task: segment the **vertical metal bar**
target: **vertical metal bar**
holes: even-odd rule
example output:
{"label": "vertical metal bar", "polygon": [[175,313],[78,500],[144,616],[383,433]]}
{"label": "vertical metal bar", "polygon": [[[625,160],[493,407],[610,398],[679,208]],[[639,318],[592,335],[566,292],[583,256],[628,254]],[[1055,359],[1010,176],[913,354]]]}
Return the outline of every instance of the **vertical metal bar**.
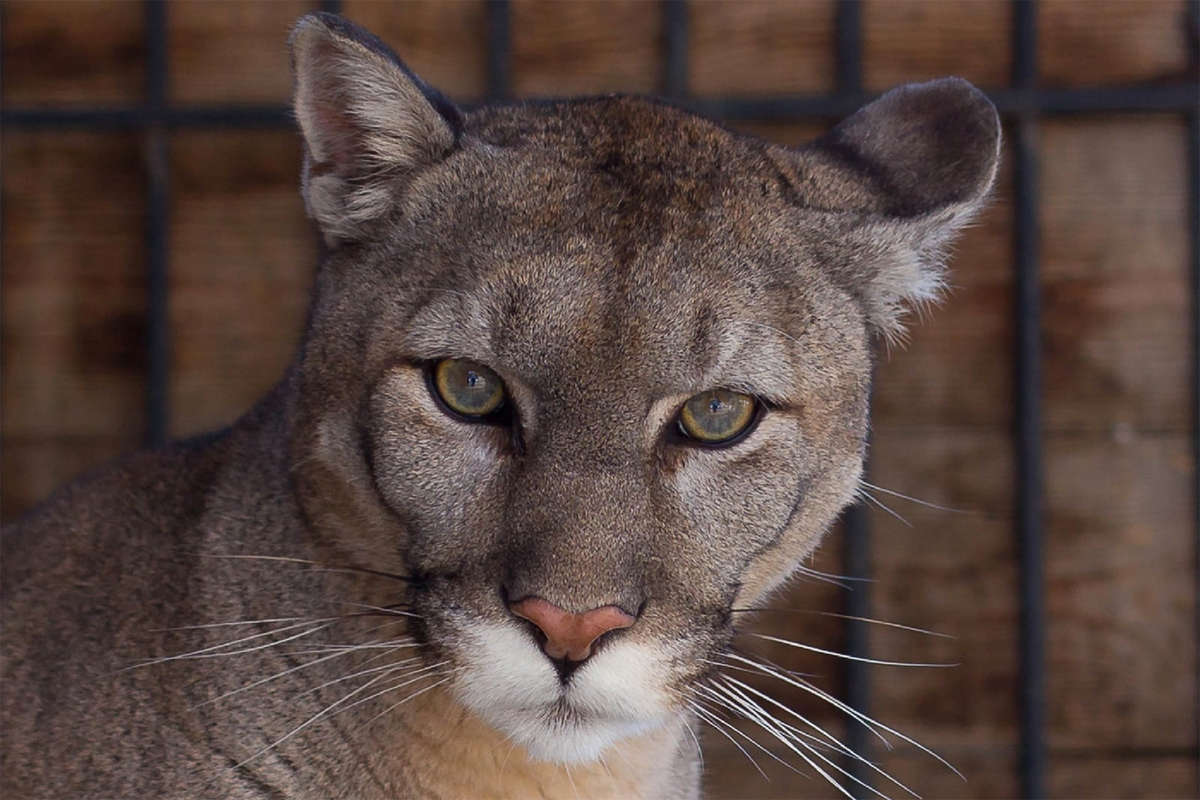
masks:
{"label": "vertical metal bar", "polygon": [[492,101],[503,101],[509,98],[512,90],[511,75],[511,10],[508,0],[488,0],[487,9],[487,100]]}
{"label": "vertical metal bar", "polygon": [[[1191,324],[1192,380],[1191,417],[1193,464],[1192,493],[1193,513],[1194,578],[1195,652],[1196,664],[1200,666],[1200,108],[1193,104],[1187,116],[1188,207],[1191,285]],[[1200,0],[1189,0],[1187,12],[1188,40],[1190,45],[1189,76],[1200,75]],[[1200,741],[1200,698],[1200,671],[1194,677],[1195,682],[1193,690],[1194,732]],[[1195,796],[1200,797],[1200,773],[1198,773]]]}
{"label": "vertical metal bar", "polygon": [[[862,580],[855,580],[845,597],[845,613],[848,618],[844,623],[845,647],[847,653],[856,658],[870,658],[870,633],[868,624],[860,620],[872,617],[871,584],[868,579],[872,573],[871,545],[868,511],[864,505],[858,504],[848,510],[843,520],[845,534],[843,552],[845,574]],[[836,67],[838,94],[856,96],[862,92],[862,18],[860,0],[845,0],[837,5],[836,20]],[[871,681],[867,663],[847,659],[843,663],[845,687],[845,702],[864,714],[870,715]],[[851,719],[847,724],[847,745],[866,760],[871,760],[872,738],[869,728]],[[857,759],[847,759],[843,767],[860,782],[852,790],[858,798],[870,794],[864,785],[872,784],[872,771]]]}
{"label": "vertical metal bar", "polygon": [[[1039,275],[1039,193],[1036,109],[1026,105],[1013,127],[1015,221],[1014,226],[1015,287],[1015,378],[1016,534],[1019,565],[1020,610],[1019,614],[1020,714],[1019,766],[1022,797],[1034,800],[1045,796],[1045,624],[1042,435],[1041,301]],[[1012,8],[1013,85],[1018,91],[1032,89],[1037,82],[1036,39],[1037,5],[1033,0],[1014,0]]]}
{"label": "vertical metal bar", "polygon": [[158,446],[166,442],[168,427],[169,357],[168,272],[168,214],[169,194],[168,137],[164,112],[167,96],[167,8],[164,0],[145,0],[144,11],[145,75],[145,105],[150,122],[145,132],[147,187],[145,215],[145,243],[147,294],[146,329],[147,355],[145,440],[149,446]]}
{"label": "vertical metal bar", "polygon": [[671,98],[684,98],[688,92],[688,78],[687,74],[689,50],[688,37],[688,9],[686,0],[664,0],[662,4],[662,17],[664,37],[664,58],[663,91],[664,95]]}

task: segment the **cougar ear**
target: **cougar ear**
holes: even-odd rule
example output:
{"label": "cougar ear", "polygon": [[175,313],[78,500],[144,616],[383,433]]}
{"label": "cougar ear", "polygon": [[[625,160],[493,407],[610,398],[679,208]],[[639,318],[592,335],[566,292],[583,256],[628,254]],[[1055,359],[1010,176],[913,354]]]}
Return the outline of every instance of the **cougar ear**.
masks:
{"label": "cougar ear", "polygon": [[865,303],[868,318],[877,331],[890,340],[902,337],[905,307],[936,301],[944,284],[942,260],[953,235],[981,208],[993,183],[999,160],[1001,129],[996,109],[984,94],[963,79],[947,78],[893,89],[855,113],[822,138],[800,150],[794,183],[806,206],[833,212],[839,245],[828,254],[831,270]]}
{"label": "cougar ear", "polygon": [[330,247],[363,236],[364,228],[390,211],[397,188],[395,179],[443,159],[455,147],[461,128],[461,115],[451,103],[417,78],[380,39],[335,14],[315,13],[301,18],[289,39],[294,79],[294,110],[305,144],[302,190],[309,215],[315,219]]}

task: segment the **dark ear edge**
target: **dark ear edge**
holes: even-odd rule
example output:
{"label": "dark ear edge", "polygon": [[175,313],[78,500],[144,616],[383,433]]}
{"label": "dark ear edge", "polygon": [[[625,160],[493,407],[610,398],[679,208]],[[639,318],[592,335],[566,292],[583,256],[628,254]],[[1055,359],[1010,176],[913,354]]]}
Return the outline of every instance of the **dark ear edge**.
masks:
{"label": "dark ear edge", "polygon": [[464,120],[452,103],[415,76],[381,40],[340,16],[318,12],[299,19],[289,39],[294,80],[293,110],[306,145],[301,187],[309,215],[317,222],[329,247],[369,236],[368,228],[393,210],[402,183],[395,180],[441,161],[458,146]]}
{"label": "dark ear edge", "polygon": [[405,64],[391,48],[374,34],[338,14],[327,12],[312,12],[300,18],[293,28],[288,41],[289,50],[292,54],[292,67],[295,74],[295,39],[309,25],[318,24],[334,34],[358,44],[385,59],[402,72],[421,92],[429,103],[446,121],[457,141],[463,130],[463,117],[457,106],[438,90],[428,84]]}
{"label": "dark ear edge", "polygon": [[[997,110],[984,93],[962,78],[949,77],[892,89],[833,128],[805,150],[823,160],[850,181],[859,184],[858,191],[847,191],[840,209],[878,212],[897,217],[915,217],[974,202],[989,192],[999,163],[1001,128]],[[854,195],[869,194],[869,201],[856,208]]]}
{"label": "dark ear edge", "polygon": [[904,319],[909,309],[923,309],[939,301],[945,287],[944,261],[955,235],[985,204],[998,170],[1002,130],[996,108],[982,92],[960,78],[946,78],[892,89],[832,129],[827,135],[791,153],[792,180],[800,205],[820,213],[825,241],[822,259],[833,278],[862,302],[868,323],[887,343],[901,343],[905,337]]}

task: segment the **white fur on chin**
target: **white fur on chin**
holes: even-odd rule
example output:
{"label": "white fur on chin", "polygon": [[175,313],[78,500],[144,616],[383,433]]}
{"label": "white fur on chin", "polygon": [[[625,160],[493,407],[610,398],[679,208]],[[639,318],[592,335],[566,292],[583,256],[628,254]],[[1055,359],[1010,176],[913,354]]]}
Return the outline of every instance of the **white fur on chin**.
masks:
{"label": "white fur on chin", "polygon": [[611,746],[624,739],[644,734],[666,723],[674,714],[661,687],[663,666],[651,647],[619,640],[602,649],[575,672],[566,687],[561,684],[555,669],[526,632],[514,625],[470,621],[463,624],[465,663],[453,684],[460,701],[505,736],[522,746],[534,760],[570,764],[596,761]]}

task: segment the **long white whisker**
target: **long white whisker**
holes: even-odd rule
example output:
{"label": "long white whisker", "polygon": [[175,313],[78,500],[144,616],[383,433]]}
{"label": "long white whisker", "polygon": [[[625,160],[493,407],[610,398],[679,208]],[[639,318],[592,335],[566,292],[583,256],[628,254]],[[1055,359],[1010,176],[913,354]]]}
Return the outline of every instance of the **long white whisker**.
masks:
{"label": "long white whisker", "polygon": [[742,753],[765,780],[770,780],[754,758],[735,740],[717,724],[725,725],[740,735],[745,736],[742,732],[720,719],[716,715],[694,703],[688,701],[689,705],[700,720],[707,723],[711,727],[726,738]]}
{"label": "long white whisker", "polygon": [[971,513],[970,510],[944,506],[929,502],[889,489],[868,482],[864,480],[859,482],[864,486],[874,490],[882,492],[932,509],[954,513],[966,514]]}
{"label": "long white whisker", "polygon": [[375,683],[385,678],[389,673],[384,672],[364,683],[351,691],[338,700],[316,713],[284,735],[256,752],[236,765],[239,768],[288,740],[317,721],[325,717],[334,709],[356,695],[364,691]]}
{"label": "long white whisker", "polygon": [[877,728],[890,733],[926,753],[944,765],[964,781],[966,777],[944,758],[914,739],[862,713],[815,686],[807,681],[794,679],[780,674],[774,670],[769,670],[762,665],[734,654],[727,654],[727,656],[749,664],[758,666],[765,673],[817,696],[835,706],[861,723],[886,743],[887,741],[878,733]]}
{"label": "long white whisker", "polygon": [[[773,718],[754,702],[744,702],[740,705],[739,712],[748,719],[757,724],[769,733],[782,744],[805,761],[808,765],[817,771],[827,782],[850,800],[855,800],[854,795],[845,788],[842,784],[808,756],[805,751],[800,749],[773,724]],[[886,796],[880,795],[887,800]]]}
{"label": "long white whisker", "polygon": [[[213,652],[238,644],[273,635],[297,628],[312,624],[312,622],[306,621],[222,643],[186,653],[147,660],[134,665],[128,669],[168,662],[178,660],[221,657],[243,654],[273,647],[307,636],[329,627],[328,623],[315,626],[296,634],[258,646],[225,652]],[[325,620],[315,620],[320,623]]]}
{"label": "long white whisker", "polygon": [[451,680],[453,676],[449,676],[438,681],[410,695],[381,712],[364,723],[363,726],[368,725],[401,705]]}
{"label": "long white whisker", "polygon": [[750,632],[745,632],[743,635],[759,638],[796,648],[849,660],[883,666],[920,667],[929,667],[946,668],[958,666],[958,664],[950,663],[930,663],[885,661],[855,656],[828,650],[765,634]]}
{"label": "long white whisker", "polygon": [[[852,757],[870,768],[915,798],[919,798],[918,794],[874,763],[845,746],[836,749],[844,754]],[[803,746],[808,747],[812,753],[837,771],[881,797],[888,797],[880,791],[862,781],[822,754],[806,742],[798,742]],[[788,732],[819,743],[820,740],[769,714],[775,724],[782,726]],[[734,692],[746,702],[767,713],[759,704],[732,685],[725,685],[724,690]],[[731,680],[764,699],[790,712],[786,706],[742,683],[724,676],[726,680]]]}
{"label": "long white whisker", "polygon": [[881,509],[898,520],[907,527],[913,527],[911,523],[901,515],[889,507],[865,489],[860,486],[858,490],[859,496],[874,504]]}

